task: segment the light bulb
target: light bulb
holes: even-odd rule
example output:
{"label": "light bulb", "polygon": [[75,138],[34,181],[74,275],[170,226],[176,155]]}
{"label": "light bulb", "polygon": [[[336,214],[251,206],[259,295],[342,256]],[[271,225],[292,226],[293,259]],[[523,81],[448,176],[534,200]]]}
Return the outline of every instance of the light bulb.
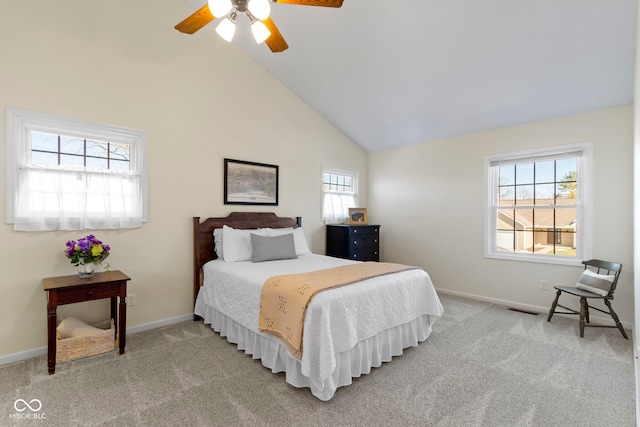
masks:
{"label": "light bulb", "polygon": [[260,20],[263,20],[269,17],[270,11],[270,4],[269,0],[249,0],[248,4],[248,8],[252,15],[253,15]]}
{"label": "light bulb", "polygon": [[215,17],[220,17],[225,15],[232,9],[232,4],[231,0],[208,0],[208,4],[211,14]]}
{"label": "light bulb", "polygon": [[216,32],[226,41],[231,42],[233,38],[235,31],[235,27],[236,14],[232,13],[226,18],[218,24],[216,28]]}
{"label": "light bulb", "polygon": [[259,44],[265,41],[271,34],[271,33],[267,28],[261,21],[257,20],[251,26],[252,32],[257,43]]}

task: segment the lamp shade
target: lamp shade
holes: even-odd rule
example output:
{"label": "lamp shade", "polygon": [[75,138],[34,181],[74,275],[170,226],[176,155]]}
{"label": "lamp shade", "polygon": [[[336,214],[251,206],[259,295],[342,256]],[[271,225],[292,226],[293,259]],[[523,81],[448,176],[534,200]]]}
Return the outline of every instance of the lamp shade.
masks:
{"label": "lamp shade", "polygon": [[267,28],[261,21],[258,20],[251,25],[252,32],[256,41],[258,44],[263,42],[270,36],[271,32]]}
{"label": "lamp shade", "polygon": [[229,18],[225,18],[224,20],[220,22],[216,28],[216,32],[225,40],[228,42],[232,41],[235,31],[235,23],[230,20]]}
{"label": "lamp shade", "polygon": [[211,14],[215,17],[220,17],[225,15],[232,9],[232,4],[231,0],[208,0],[208,4]]}
{"label": "lamp shade", "polygon": [[257,19],[262,20],[266,19],[270,13],[270,4],[269,0],[249,0],[248,4],[248,8],[251,14],[255,16]]}

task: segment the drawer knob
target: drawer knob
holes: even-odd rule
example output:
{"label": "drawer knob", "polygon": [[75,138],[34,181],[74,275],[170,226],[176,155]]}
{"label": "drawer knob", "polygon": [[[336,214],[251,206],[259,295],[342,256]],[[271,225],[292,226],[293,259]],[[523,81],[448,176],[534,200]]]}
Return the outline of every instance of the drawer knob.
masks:
{"label": "drawer knob", "polygon": [[92,296],[94,295],[94,291],[93,290],[89,290],[87,293],[88,296]]}
{"label": "drawer knob", "polygon": [[376,251],[373,252],[375,253],[373,254],[378,255],[378,252]]}
{"label": "drawer knob", "polygon": [[357,233],[357,229],[354,229],[353,232],[356,233]]}
{"label": "drawer knob", "polygon": [[354,240],[353,243],[355,246],[357,243],[357,241]]}
{"label": "drawer knob", "polygon": [[378,240],[379,239],[374,239],[374,243],[375,241],[377,244]]}
{"label": "drawer knob", "polygon": [[356,258],[357,258],[357,254],[354,254],[353,257]]}

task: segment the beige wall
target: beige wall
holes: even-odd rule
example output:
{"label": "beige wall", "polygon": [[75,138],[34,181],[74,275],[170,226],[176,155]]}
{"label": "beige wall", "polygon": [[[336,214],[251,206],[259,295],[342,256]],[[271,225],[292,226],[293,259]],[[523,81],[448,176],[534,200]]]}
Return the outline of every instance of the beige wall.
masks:
{"label": "beige wall", "polygon": [[620,283],[616,292],[614,307],[629,328],[633,319],[633,209],[633,117],[631,105],[591,113],[480,133],[369,154],[369,216],[371,221],[381,224],[381,252],[384,260],[420,265],[429,272],[437,288],[450,292],[475,296],[490,300],[504,300],[522,308],[547,311],[554,297],[554,292],[540,290],[540,280],[570,285],[576,282],[580,268],[483,258],[483,161],[485,155],[549,146],[592,141],[594,157],[594,208],[593,257],[620,262],[624,265]]}
{"label": "beige wall", "polygon": [[[306,235],[313,251],[324,252],[324,228],[321,222],[321,164],[359,171],[362,202],[366,204],[367,162],[365,153],[234,46],[219,39],[211,24],[192,37],[174,31],[173,26],[191,12],[181,1],[115,0],[105,2],[64,0],[0,1],[0,108],[8,105],[147,131],[149,135],[150,201],[150,222],[140,229],[116,231],[92,230],[113,248],[109,263],[132,277],[129,293],[136,293],[137,305],[128,309],[128,326],[140,325],[192,312],[191,264],[192,260],[191,216],[224,216],[233,210],[274,211],[282,216],[302,216]],[[46,346],[46,301],[41,278],[75,273],[62,252],[66,241],[84,236],[87,231],[32,233],[19,233],[3,222],[0,227],[0,357]],[[280,165],[280,203],[278,207],[236,207],[223,205],[223,161],[224,157]],[[108,317],[105,301],[64,307],[59,311],[81,315],[90,320]],[[0,119],[0,200],[5,203],[5,122]]]}

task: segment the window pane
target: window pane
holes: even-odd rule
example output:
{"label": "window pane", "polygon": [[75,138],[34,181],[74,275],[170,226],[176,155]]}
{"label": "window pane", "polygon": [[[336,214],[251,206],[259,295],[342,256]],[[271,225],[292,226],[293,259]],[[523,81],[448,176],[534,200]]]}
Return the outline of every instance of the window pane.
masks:
{"label": "window pane", "polygon": [[514,231],[498,230],[496,238],[496,247],[498,251],[505,251],[514,252],[514,243],[515,233]]}
{"label": "window pane", "polygon": [[577,161],[576,157],[570,159],[564,159],[556,161],[557,175],[557,181],[576,181]]}
{"label": "window pane", "polygon": [[65,154],[61,154],[60,159],[60,165],[77,166],[84,166],[84,156]]}
{"label": "window pane", "polygon": [[85,146],[84,141],[85,140],[66,136],[60,136],[60,152],[70,154],[84,155],[84,148]]}
{"label": "window pane", "polygon": [[543,231],[547,231],[554,228],[554,209],[534,209],[534,227],[537,229],[543,229]]}
{"label": "window pane", "polygon": [[108,155],[108,143],[102,143],[94,141],[87,140],[87,153],[86,151],[87,156],[98,157],[107,159]]}
{"label": "window pane", "polygon": [[58,140],[57,135],[48,134],[37,132],[31,132],[31,150],[58,152]]}
{"label": "window pane", "polygon": [[505,187],[500,187],[499,204],[503,206],[506,205],[515,205],[515,186],[507,186]]}
{"label": "window pane", "polygon": [[516,184],[530,184],[534,183],[534,172],[533,163],[524,163],[516,165],[516,176],[515,178]]}
{"label": "window pane", "polygon": [[514,216],[514,209],[499,209],[497,212],[497,225],[496,242],[497,250],[502,251],[508,251],[512,252],[514,249],[514,240],[515,236],[514,229],[515,225]]}
{"label": "window pane", "polygon": [[562,231],[558,233],[555,251],[555,255],[566,256],[576,256],[576,233],[572,231]]}
{"label": "window pane", "polygon": [[560,227],[564,228],[569,227],[575,227],[576,222],[577,218],[577,208],[562,208],[560,209],[555,209],[556,220],[555,221],[556,227]]}
{"label": "window pane", "polygon": [[554,161],[548,161],[544,162],[539,162],[535,163],[535,182],[539,184],[546,183],[552,183],[555,181],[554,172]]}
{"label": "window pane", "polygon": [[554,192],[555,186],[552,182],[551,184],[539,184],[535,185],[535,205],[549,205],[554,204],[555,199],[554,198]]}
{"label": "window pane", "polygon": [[504,210],[499,208],[497,218],[497,230],[513,230],[515,222],[514,221],[514,211],[511,209]]}
{"label": "window pane", "polygon": [[101,158],[87,157],[86,160],[86,167],[94,169],[110,169],[108,166],[108,162],[106,158]]}
{"label": "window pane", "polygon": [[[575,200],[577,197],[577,183],[569,181],[567,182],[560,182],[557,184],[556,191],[557,197],[560,199],[571,199]],[[560,204],[560,201],[556,202]]]}
{"label": "window pane", "polygon": [[499,166],[499,185],[515,185],[515,165],[510,165],[508,166]]}
{"label": "window pane", "polygon": [[515,228],[518,230],[530,230],[533,223],[533,215],[534,209],[515,209]]}
{"label": "window pane", "polygon": [[533,200],[534,186],[532,185],[516,185],[516,204],[524,204],[529,205],[533,204]]}
{"label": "window pane", "polygon": [[30,154],[32,154],[32,159],[31,161],[33,165],[37,165],[56,166],[58,165],[58,157],[57,153],[46,153],[34,151]]}
{"label": "window pane", "polygon": [[122,170],[126,171],[130,170],[130,161],[126,161],[114,160],[113,159],[110,161],[110,165],[109,169],[112,170]]}

